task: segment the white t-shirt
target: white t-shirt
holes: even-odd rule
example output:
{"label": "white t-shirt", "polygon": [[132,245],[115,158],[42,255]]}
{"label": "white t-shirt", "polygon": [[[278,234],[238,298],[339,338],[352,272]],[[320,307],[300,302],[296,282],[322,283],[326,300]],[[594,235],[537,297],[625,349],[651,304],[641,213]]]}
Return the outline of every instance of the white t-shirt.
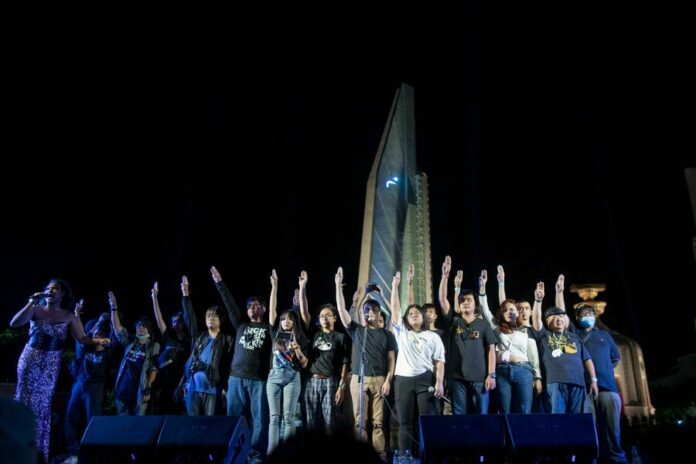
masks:
{"label": "white t-shirt", "polygon": [[440,361],[445,362],[445,351],[444,346],[440,337],[437,333],[427,330],[416,332],[409,330],[402,326],[394,326],[398,348],[398,352],[395,371],[395,375],[407,377],[413,377],[421,374],[427,371],[434,372],[434,365],[435,361]]}

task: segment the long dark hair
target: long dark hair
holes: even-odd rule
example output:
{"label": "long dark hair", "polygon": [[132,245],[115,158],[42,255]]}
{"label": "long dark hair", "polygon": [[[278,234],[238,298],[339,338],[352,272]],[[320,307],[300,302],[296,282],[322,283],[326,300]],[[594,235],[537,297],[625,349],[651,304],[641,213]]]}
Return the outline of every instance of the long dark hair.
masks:
{"label": "long dark hair", "polygon": [[286,317],[292,320],[293,322],[292,332],[294,336],[296,343],[301,346],[305,343],[306,338],[302,329],[300,318],[296,312],[292,310],[284,310],[278,318],[277,327],[277,331],[281,331],[281,321]]}
{"label": "long dark hair", "polygon": [[507,304],[512,304],[517,311],[517,304],[516,300],[512,299],[505,299],[500,305],[497,311],[496,310],[495,318],[500,328],[501,332],[506,334],[510,334],[517,328],[519,319],[519,312],[516,320],[516,325],[512,325],[507,322],[504,317],[505,309]]}

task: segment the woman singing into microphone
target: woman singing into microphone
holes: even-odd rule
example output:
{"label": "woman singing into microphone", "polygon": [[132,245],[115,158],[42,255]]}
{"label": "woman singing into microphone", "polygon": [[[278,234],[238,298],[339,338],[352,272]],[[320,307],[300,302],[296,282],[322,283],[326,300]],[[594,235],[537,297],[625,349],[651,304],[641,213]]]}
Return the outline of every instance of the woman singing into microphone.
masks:
{"label": "woman singing into microphone", "polygon": [[[439,334],[429,330],[423,310],[416,304],[409,305],[402,319],[401,314],[401,307],[399,295],[400,271],[392,279],[391,300],[391,328],[397,339],[398,351],[395,374],[396,407],[400,424],[398,438],[400,452],[403,453],[414,448],[413,428],[414,422],[418,415],[436,414],[436,399],[444,396],[444,373],[445,349]],[[414,402],[418,410],[414,410]]]}
{"label": "woman singing into microphone", "polygon": [[[43,292],[33,294],[26,305],[14,315],[10,323],[10,327],[20,327],[29,323],[29,339],[18,361],[17,369],[18,377],[15,400],[30,406],[37,418],[36,444],[39,452],[43,454],[45,462],[49,461],[51,402],[61,365],[61,354],[64,349],[68,330],[80,343],[88,345],[99,344],[105,345],[110,343],[109,339],[88,337],[81,322],[69,308],[73,305],[73,295],[68,283],[58,279],[51,279]],[[81,310],[82,301],[76,305],[76,310]]]}

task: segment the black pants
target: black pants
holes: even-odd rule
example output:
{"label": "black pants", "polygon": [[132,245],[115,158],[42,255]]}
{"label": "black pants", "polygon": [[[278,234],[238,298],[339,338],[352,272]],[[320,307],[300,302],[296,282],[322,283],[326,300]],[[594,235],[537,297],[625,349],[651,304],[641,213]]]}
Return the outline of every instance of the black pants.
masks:
{"label": "black pants", "polygon": [[434,392],[427,391],[430,387],[434,387],[435,381],[435,377],[432,372],[428,371],[414,377],[395,376],[395,381],[396,407],[399,423],[399,430],[398,439],[400,451],[413,450],[416,443],[416,438],[414,435],[414,423],[416,418],[420,415],[432,415],[436,414],[436,410]]}

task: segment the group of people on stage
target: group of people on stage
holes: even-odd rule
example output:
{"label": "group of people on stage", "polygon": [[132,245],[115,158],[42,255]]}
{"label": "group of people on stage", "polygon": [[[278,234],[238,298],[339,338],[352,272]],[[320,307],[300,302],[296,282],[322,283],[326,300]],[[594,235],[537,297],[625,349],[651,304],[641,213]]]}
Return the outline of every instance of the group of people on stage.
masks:
{"label": "group of people on stage", "polygon": [[[581,304],[575,311],[577,329],[565,312],[563,275],[557,278],[555,304],[542,311],[545,284],[538,282],[533,303],[506,298],[504,268],[498,267],[498,309],[491,313],[486,292],[488,273],[482,270],[476,289],[464,288],[462,270],[454,276],[454,312],[447,296],[452,262],[448,255],[443,262],[438,295],[440,311],[434,303],[417,304],[413,299],[414,266],[407,272],[408,301],[404,309],[400,300],[401,273],[394,273],[388,300],[379,285],[369,284],[355,292],[349,309],[343,294],[343,270],[339,267],[335,276],[336,304],[321,304],[315,321],[310,314],[306,290],[308,275],[302,270],[291,308],[278,311],[278,278],[274,269],[270,276],[270,300],[255,296],[245,299],[245,315],[215,266],[209,270],[223,303],[205,309],[205,325],[200,327],[186,276],[181,279],[182,309],[166,320],[159,306],[157,282],[150,292],[156,325],[145,314],[135,321],[132,334],[122,322],[123,315],[113,292],[107,293],[110,310],[83,325],[81,320],[82,302],[74,304],[70,286],[60,279],[51,280],[43,292],[35,293],[10,322],[14,328],[30,323],[29,339],[19,360],[16,400],[29,405],[37,416],[36,445],[47,461],[49,456],[50,405],[69,331],[77,341],[76,358],[70,367],[74,379],[66,416],[66,436],[71,462],[76,462],[83,425],[94,415],[101,415],[110,363],[118,366],[112,388],[117,414],[246,415],[252,429],[250,461],[259,463],[282,441],[293,435],[298,425],[331,433],[338,427],[341,404],[350,390],[356,435],[371,443],[378,454],[386,460],[385,419],[397,421],[399,452],[416,449],[415,426],[418,415],[450,413],[456,414],[519,413],[595,413],[602,462],[627,462],[620,445],[620,399],[613,371],[620,355],[611,334],[597,327],[594,307]],[[391,415],[388,399],[394,390],[395,413]],[[122,356],[114,355],[117,344],[122,348]]]}

